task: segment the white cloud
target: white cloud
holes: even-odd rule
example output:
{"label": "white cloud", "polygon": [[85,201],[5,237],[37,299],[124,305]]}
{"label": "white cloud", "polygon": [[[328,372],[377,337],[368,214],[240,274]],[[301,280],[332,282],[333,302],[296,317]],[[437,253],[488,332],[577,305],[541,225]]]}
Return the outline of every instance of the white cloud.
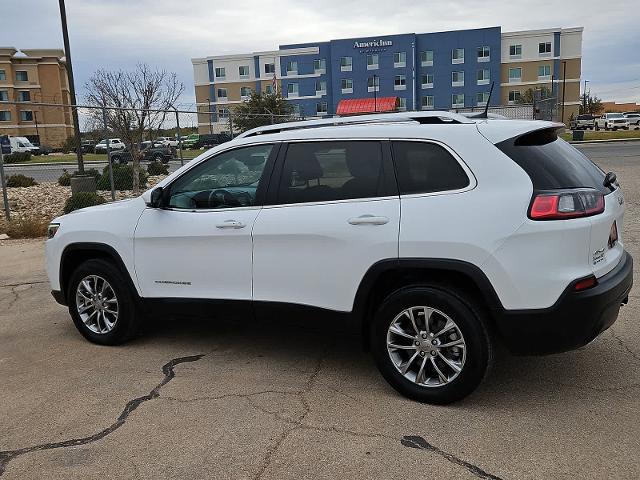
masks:
{"label": "white cloud", "polygon": [[[337,38],[408,32],[424,32],[493,26],[501,26],[503,31],[555,27],[584,26],[583,49],[583,78],[588,78],[595,93],[616,84],[623,89],[615,94],[631,98],[640,90],[624,90],[640,83],[640,65],[631,53],[639,50],[637,0],[606,2],[599,0],[566,1],[548,0],[522,1],[486,0],[431,1],[397,0],[386,2],[328,0],[318,3],[307,2],[250,0],[222,4],[209,0],[67,0],[67,12],[77,81],[79,88],[96,68],[126,68],[140,61],[177,72],[187,88],[186,102],[193,101],[191,57],[274,49],[280,44],[322,41]],[[2,5],[2,25],[0,43],[25,48],[58,46],[62,45],[57,3],[50,0],[14,0],[8,5]]]}

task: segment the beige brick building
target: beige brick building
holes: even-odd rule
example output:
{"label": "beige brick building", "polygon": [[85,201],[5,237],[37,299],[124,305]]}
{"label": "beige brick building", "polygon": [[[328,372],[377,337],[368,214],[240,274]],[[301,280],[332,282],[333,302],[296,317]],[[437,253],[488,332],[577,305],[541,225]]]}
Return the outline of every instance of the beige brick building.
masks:
{"label": "beige brick building", "polygon": [[[74,135],[70,108],[38,106],[32,103],[48,103],[70,105],[70,96],[63,49],[24,49],[20,52],[12,47],[0,47],[0,135],[24,136],[43,145],[58,147],[70,136]],[[8,102],[21,102],[18,104],[6,103]]]}

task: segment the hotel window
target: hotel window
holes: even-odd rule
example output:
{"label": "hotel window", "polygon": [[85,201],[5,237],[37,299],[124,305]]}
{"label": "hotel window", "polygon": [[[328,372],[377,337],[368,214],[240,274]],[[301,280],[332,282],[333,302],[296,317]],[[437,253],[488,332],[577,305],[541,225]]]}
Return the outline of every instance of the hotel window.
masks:
{"label": "hotel window", "polygon": [[481,92],[477,93],[477,106],[485,106],[487,103],[489,99],[489,93],[487,92]]}
{"label": "hotel window", "polygon": [[399,102],[398,106],[398,110],[401,111],[406,111],[407,109],[407,99],[404,97],[398,97]]}
{"label": "hotel window", "polygon": [[16,81],[27,82],[28,80],[28,72],[26,71],[15,71]]}
{"label": "hotel window", "polygon": [[9,101],[8,95],[8,91],[6,90],[0,90],[0,102],[5,102]]}
{"label": "hotel window", "polygon": [[268,94],[272,94],[275,92],[274,88],[272,84],[267,84],[265,87],[265,93]]}
{"label": "hotel window", "polygon": [[223,67],[216,67],[215,70],[215,77],[219,79],[224,79],[226,76],[226,69]]}
{"label": "hotel window", "polygon": [[396,75],[394,79],[394,90],[406,90],[406,76],[404,75]]}
{"label": "hotel window", "polygon": [[328,106],[327,102],[318,102],[320,103],[316,103],[316,114],[319,115],[326,115],[328,111]]}
{"label": "hotel window", "polygon": [[0,121],[10,121],[11,119],[11,113],[8,111],[0,111]]}
{"label": "hotel window", "polygon": [[488,46],[482,46],[477,48],[477,61],[480,62],[486,62],[490,61],[490,47]]}
{"label": "hotel window", "polygon": [[549,65],[541,65],[539,66],[538,67],[538,80],[550,80],[551,76],[551,66]]}
{"label": "hotel window", "polygon": [[292,107],[293,112],[294,116],[299,117],[301,116],[301,106],[298,104],[293,104]]}
{"label": "hotel window", "polygon": [[508,72],[509,74],[509,82],[520,82],[522,77],[522,69],[521,67],[517,67],[515,68],[509,68]]}
{"label": "hotel window", "polygon": [[490,83],[490,70],[488,69],[480,69],[482,70],[478,70],[477,77],[477,85],[486,85]]}
{"label": "hotel window", "polygon": [[226,108],[222,108],[218,109],[218,116],[221,118],[228,118],[229,116],[229,110]]}
{"label": "hotel window", "polygon": [[0,81],[6,80],[6,74],[5,70],[0,70]]}
{"label": "hotel window", "polygon": [[20,117],[21,121],[24,121],[29,122],[33,121],[33,112],[31,111],[20,111]]}
{"label": "hotel window", "polygon": [[265,74],[275,74],[275,63],[265,63],[264,66],[264,70]]}
{"label": "hotel window", "polygon": [[288,97],[297,97],[299,92],[298,83],[289,83],[287,86],[287,93]]}
{"label": "hotel window", "polygon": [[433,109],[434,107],[434,97],[432,96],[423,96],[422,99],[421,104],[421,108],[424,110]]}
{"label": "hotel window", "polygon": [[405,67],[406,65],[406,52],[395,52],[394,55],[394,67],[398,68],[399,67]]}
{"label": "hotel window", "polygon": [[286,71],[287,75],[296,75],[298,74],[298,70],[297,61],[288,61],[286,65]]}
{"label": "hotel window", "polygon": [[520,58],[522,54],[522,45],[520,44],[516,44],[514,45],[510,45],[509,49],[509,53],[510,57],[516,58]]}
{"label": "hotel window", "polygon": [[324,81],[316,81],[315,86],[315,91],[316,95],[326,95],[327,91],[326,85],[326,81],[322,80]]}
{"label": "hotel window", "polygon": [[516,103],[520,101],[521,95],[520,91],[514,90],[508,92],[508,104],[512,104]]}
{"label": "hotel window", "polygon": [[240,94],[241,98],[244,97],[246,98],[251,96],[252,92],[251,88],[246,86],[240,88]]}
{"label": "hotel window", "polygon": [[349,57],[341,57],[340,63],[341,71],[352,71],[352,57],[348,56]]}
{"label": "hotel window", "polygon": [[239,75],[241,79],[245,79],[249,77],[249,66],[239,66]]}
{"label": "hotel window", "polygon": [[421,52],[421,66],[432,66],[433,64],[433,52],[432,50],[429,50]]}
{"label": "hotel window", "polygon": [[452,73],[452,86],[455,87],[460,86],[464,86],[464,71],[455,71],[453,72]]}
{"label": "hotel window", "polygon": [[218,99],[225,100],[226,100],[228,95],[227,93],[227,89],[225,88],[218,88],[216,94]]}
{"label": "hotel window", "polygon": [[352,93],[353,93],[353,83],[352,79],[342,79],[341,82],[341,93],[345,94]]}
{"label": "hotel window", "polygon": [[326,61],[323,57],[322,59],[315,59],[314,62],[314,73],[318,74],[322,74],[326,73]]}
{"label": "hotel window", "polygon": [[462,48],[457,48],[452,50],[452,64],[460,64],[464,63],[464,49]]}
{"label": "hotel window", "polygon": [[367,84],[368,92],[379,91],[379,77],[375,76],[371,77],[368,77]]}
{"label": "hotel window", "polygon": [[23,102],[31,102],[30,91],[19,91],[18,94],[18,100],[16,101]]}
{"label": "hotel window", "polygon": [[552,50],[551,49],[551,42],[543,42],[539,43],[539,54],[542,55],[546,55],[544,56],[551,54]]}
{"label": "hotel window", "polygon": [[464,107],[464,94],[452,94],[452,108],[459,108]]}
{"label": "hotel window", "polygon": [[371,54],[367,55],[367,69],[369,70],[378,69],[379,63],[379,55],[377,54]]}
{"label": "hotel window", "polygon": [[422,75],[421,81],[421,85],[422,89],[426,89],[433,88],[433,81],[434,77],[432,73],[429,73]]}

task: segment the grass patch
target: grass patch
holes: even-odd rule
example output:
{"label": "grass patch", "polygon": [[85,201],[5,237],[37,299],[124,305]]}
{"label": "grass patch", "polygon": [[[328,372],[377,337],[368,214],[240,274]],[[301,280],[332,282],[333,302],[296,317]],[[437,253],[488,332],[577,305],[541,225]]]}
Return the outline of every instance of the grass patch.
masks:
{"label": "grass patch", "polygon": [[38,217],[27,217],[14,219],[0,227],[0,231],[7,234],[11,239],[22,238],[38,238],[46,236],[49,223],[49,220]]}
{"label": "grass patch", "polygon": [[[595,140],[620,139],[640,139],[640,130],[627,130],[607,131],[592,131],[588,130],[584,132],[584,141]],[[562,134],[562,138],[566,140],[572,140],[572,132]]]}

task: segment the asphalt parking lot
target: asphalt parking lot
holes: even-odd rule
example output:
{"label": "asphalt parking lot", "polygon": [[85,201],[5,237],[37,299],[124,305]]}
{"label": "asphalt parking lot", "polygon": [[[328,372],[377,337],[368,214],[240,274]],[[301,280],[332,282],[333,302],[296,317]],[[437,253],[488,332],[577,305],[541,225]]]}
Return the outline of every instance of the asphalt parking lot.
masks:
{"label": "asphalt parking lot", "polygon": [[640,293],[640,141],[617,148],[607,145],[583,145],[582,150],[608,171],[615,170],[624,190],[627,211],[622,240],[635,259],[636,286],[614,326],[589,345],[577,351],[545,357],[513,357],[502,351],[490,376],[474,394],[458,404],[442,407],[419,404],[402,398],[384,382],[357,336],[339,325],[309,325],[304,318],[275,319],[262,325],[240,317],[213,322],[178,319],[160,322],[138,339],[122,347],[100,347],[86,342],[74,329],[65,309],[53,302],[43,269],[43,241],[9,241],[0,243],[0,476],[4,479],[217,478],[248,479],[351,478],[569,479],[640,478]]}

